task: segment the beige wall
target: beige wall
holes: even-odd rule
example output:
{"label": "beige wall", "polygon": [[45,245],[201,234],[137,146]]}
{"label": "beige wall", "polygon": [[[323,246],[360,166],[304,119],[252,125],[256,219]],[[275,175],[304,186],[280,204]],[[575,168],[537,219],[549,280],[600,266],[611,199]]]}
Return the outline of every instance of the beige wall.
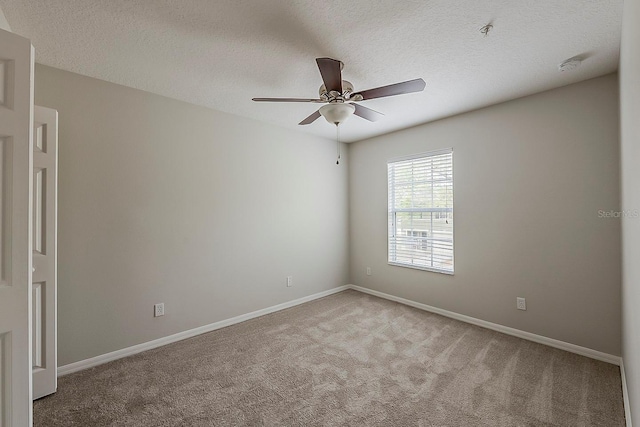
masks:
{"label": "beige wall", "polygon": [[[616,355],[621,352],[620,335],[620,220],[598,218],[598,210],[619,210],[618,84],[616,74],[603,77],[486,108],[402,131],[350,144],[350,242],[352,283],[444,309]],[[387,265],[387,186],[386,163],[390,158],[449,147],[454,148],[455,276]],[[526,297],[528,311],[516,310],[516,296]],[[372,267],[372,276],[366,276],[366,267]]]}
{"label": "beige wall", "polygon": [[[620,73],[621,113],[621,134],[622,206],[624,210],[640,210],[640,0],[626,0],[623,18]],[[623,279],[622,284],[623,318],[622,322],[623,336],[623,354],[630,406],[633,410],[633,423],[640,426],[640,309],[640,235],[640,218],[627,218],[622,221],[623,243]]]}
{"label": "beige wall", "polygon": [[[349,168],[335,165],[335,144],[314,137],[40,65],[36,69],[36,104],[58,109],[60,116],[59,307],[59,354],[63,365],[348,283],[349,257],[352,283],[468,315],[614,354],[620,354],[620,221],[598,218],[598,210],[619,210],[617,78],[611,75],[350,145],[347,151]],[[455,159],[456,275],[450,276],[390,266],[386,264],[386,162],[388,158],[453,146]],[[167,313],[163,318],[152,318],[152,305],[164,301]],[[515,310],[515,296],[527,297],[528,311]],[[294,275],[294,287],[285,287],[285,276]],[[366,266],[373,267],[373,276],[365,276]]]}
{"label": "beige wall", "polygon": [[[36,104],[59,110],[59,363],[63,365],[346,284],[348,279],[347,208],[347,158],[337,167],[335,143],[243,118],[40,65],[36,66]],[[152,317],[154,303],[165,302],[166,316],[157,318]],[[286,288],[286,275],[293,275],[294,287]]]}

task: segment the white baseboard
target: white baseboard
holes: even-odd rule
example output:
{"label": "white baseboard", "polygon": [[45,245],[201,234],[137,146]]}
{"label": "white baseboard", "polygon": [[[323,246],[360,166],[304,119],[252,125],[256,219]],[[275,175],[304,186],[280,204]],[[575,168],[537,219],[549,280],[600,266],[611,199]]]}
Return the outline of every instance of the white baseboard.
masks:
{"label": "white baseboard", "polygon": [[345,285],[273,306],[217,322],[192,329],[140,344],[69,364],[57,368],[57,375],[61,376],[96,366],[128,356],[152,349],[178,341],[235,324],[258,317],[285,309],[327,296],[343,291],[349,288]]}
{"label": "white baseboard", "polygon": [[562,341],[531,333],[464,315],[413,301],[381,292],[354,285],[347,285],[347,288],[355,290],[416,308],[441,315],[503,333],[577,354],[616,365],[620,365],[622,361],[620,357]]}
{"label": "white baseboard", "polygon": [[624,366],[624,362],[621,357],[620,369],[621,373],[622,388],[624,407],[625,411],[626,425],[628,427],[632,427],[631,409],[630,404],[627,386],[626,377]]}
{"label": "white baseboard", "polygon": [[[403,304],[496,331],[560,349],[616,365],[622,365],[620,357],[550,338],[460,314],[370,289],[354,285],[346,285],[273,306],[189,330],[94,357],[58,367],[57,374],[60,376],[86,369],[125,357],[198,335],[298,305],[346,290],[351,289]],[[625,400],[625,409],[629,403]],[[622,386],[626,388],[625,381]]]}

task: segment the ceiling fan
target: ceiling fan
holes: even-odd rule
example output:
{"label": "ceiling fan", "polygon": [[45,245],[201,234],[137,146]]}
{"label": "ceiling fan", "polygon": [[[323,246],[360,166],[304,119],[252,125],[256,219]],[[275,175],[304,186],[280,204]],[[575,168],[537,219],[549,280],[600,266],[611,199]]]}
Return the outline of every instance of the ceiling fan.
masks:
{"label": "ceiling fan", "polygon": [[337,125],[344,121],[353,114],[372,122],[378,120],[383,114],[353,102],[423,91],[427,84],[421,78],[371,89],[362,91],[355,91],[351,83],[342,79],[341,72],[344,66],[343,62],[329,58],[317,58],[316,61],[324,83],[319,90],[319,98],[315,99],[291,98],[253,98],[253,101],[262,102],[297,102],[320,103],[326,104],[299,123],[299,125],[308,125],[322,116],[330,123]]}

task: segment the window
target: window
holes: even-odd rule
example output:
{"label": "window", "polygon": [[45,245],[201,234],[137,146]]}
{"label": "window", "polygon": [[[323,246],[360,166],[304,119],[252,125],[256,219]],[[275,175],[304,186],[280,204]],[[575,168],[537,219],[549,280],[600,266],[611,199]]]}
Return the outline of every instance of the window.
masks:
{"label": "window", "polygon": [[448,149],[388,162],[388,260],[389,264],[452,274],[454,270],[453,205],[453,151]]}

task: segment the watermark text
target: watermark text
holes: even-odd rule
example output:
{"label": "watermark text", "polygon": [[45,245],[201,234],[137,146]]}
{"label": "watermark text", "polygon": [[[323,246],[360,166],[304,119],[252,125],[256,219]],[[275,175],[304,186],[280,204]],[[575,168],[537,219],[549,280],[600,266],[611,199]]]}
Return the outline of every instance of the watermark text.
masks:
{"label": "watermark text", "polygon": [[640,217],[640,211],[636,209],[630,209],[628,210],[617,211],[611,210],[598,210],[597,215],[598,213],[598,218],[636,218]]}

